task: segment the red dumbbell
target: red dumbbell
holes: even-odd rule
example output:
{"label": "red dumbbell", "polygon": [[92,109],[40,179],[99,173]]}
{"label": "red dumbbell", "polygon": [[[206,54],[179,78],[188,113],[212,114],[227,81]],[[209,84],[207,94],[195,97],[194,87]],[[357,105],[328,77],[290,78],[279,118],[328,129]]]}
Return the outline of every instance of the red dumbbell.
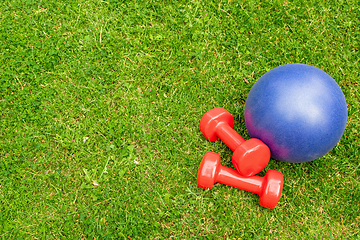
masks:
{"label": "red dumbbell", "polygon": [[217,107],[205,113],[200,122],[200,130],[207,139],[213,142],[217,141],[219,137],[228,147],[234,151],[232,158],[232,163],[241,175],[246,176],[251,176],[256,174],[263,170],[269,162],[271,154],[269,147],[260,140],[255,138],[246,141],[233,129],[234,119],[230,113],[224,109]]}
{"label": "red dumbbell", "polygon": [[283,185],[283,174],[275,170],[269,170],[264,177],[255,176],[249,177],[243,177],[234,169],[222,166],[220,163],[220,155],[212,152],[207,152],[204,156],[200,164],[197,180],[197,183],[200,188],[211,189],[216,182],[228,185],[248,191],[259,195],[259,202],[261,206],[272,209],[276,206],[281,196]]}

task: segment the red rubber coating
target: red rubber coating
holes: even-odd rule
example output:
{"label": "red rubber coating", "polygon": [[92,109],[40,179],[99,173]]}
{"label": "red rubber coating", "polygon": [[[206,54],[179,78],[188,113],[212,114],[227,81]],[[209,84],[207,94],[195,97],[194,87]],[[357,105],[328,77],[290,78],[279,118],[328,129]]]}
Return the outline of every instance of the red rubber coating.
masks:
{"label": "red rubber coating", "polygon": [[207,139],[213,142],[217,141],[220,138],[234,153],[232,159],[233,164],[240,174],[247,177],[255,175],[264,169],[270,160],[271,153],[269,147],[260,140],[258,139],[252,139],[245,141],[233,128],[234,122],[234,118],[229,112],[222,108],[218,107],[211,110],[205,113],[200,122],[200,130]]}
{"label": "red rubber coating", "polygon": [[280,172],[273,170],[269,170],[264,177],[255,176],[249,177],[243,177],[234,169],[222,166],[220,163],[220,155],[212,152],[206,153],[201,162],[198,173],[197,183],[200,188],[211,189],[216,182],[242,189],[260,195],[259,202],[261,206],[272,209],[276,206],[281,196],[283,185],[283,176]]}
{"label": "red rubber coating", "polygon": [[234,119],[232,115],[223,108],[218,107],[211,110],[205,113],[200,122],[200,130],[204,135],[207,139],[213,142],[217,141],[219,137],[230,149],[234,151],[245,141],[233,128],[234,123]]}

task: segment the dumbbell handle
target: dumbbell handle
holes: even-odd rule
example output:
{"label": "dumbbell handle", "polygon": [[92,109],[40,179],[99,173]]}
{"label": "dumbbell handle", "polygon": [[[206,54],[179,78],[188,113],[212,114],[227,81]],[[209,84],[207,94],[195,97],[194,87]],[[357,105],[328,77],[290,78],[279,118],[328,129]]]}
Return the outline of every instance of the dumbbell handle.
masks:
{"label": "dumbbell handle", "polygon": [[233,151],[235,151],[245,140],[231,127],[226,123],[222,122],[221,122],[217,124],[216,129],[216,135]]}
{"label": "dumbbell handle", "polygon": [[256,176],[248,177],[243,177],[234,169],[228,167],[220,166],[220,169],[217,176],[216,177],[215,181],[223,184],[227,185],[247,191],[260,195],[262,189],[263,177]]}

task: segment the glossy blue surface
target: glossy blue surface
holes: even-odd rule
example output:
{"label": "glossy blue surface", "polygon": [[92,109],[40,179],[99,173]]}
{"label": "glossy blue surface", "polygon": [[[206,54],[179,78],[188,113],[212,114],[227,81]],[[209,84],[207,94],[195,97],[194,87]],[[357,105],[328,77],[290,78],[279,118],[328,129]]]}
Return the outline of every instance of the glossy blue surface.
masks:
{"label": "glossy blue surface", "polygon": [[263,75],[253,86],[247,98],[245,106],[245,123],[250,136],[253,138],[258,138],[268,145],[271,151],[272,157],[282,161],[295,163],[312,161],[328,153],[339,141],[345,129],[347,120],[347,104],[343,93],[338,85],[327,73],[313,66],[302,64],[286,64],[273,69]]}

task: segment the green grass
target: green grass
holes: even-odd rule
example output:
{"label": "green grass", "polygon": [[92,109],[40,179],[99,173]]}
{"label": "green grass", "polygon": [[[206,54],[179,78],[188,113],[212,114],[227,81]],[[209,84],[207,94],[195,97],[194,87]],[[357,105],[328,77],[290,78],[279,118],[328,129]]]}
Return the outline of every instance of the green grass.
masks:
{"label": "green grass", "polygon": [[[359,161],[360,96],[359,91],[359,6],[357,1],[275,1],[268,3],[261,1],[130,1],[102,0],[58,1],[12,0],[0,4],[0,158],[0,235],[2,239],[207,239],[330,239],[359,239],[360,206]],[[196,186],[197,170],[202,157],[208,150],[221,154],[223,165],[231,167],[231,150],[222,142],[211,143],[204,138],[198,128],[200,119],[205,112],[214,107],[225,107],[236,119],[235,128],[243,137],[248,138],[243,116],[244,105],[248,93],[257,79],[267,71],[277,66],[294,62],[309,64],[321,68],[332,76],[341,87],[347,100],[349,114],[347,128],[339,144],[324,157],[308,163],[292,164],[272,160],[260,176],[270,169],[278,170],[284,174],[284,190],[277,208],[270,210],[259,206],[257,195],[227,186],[218,184],[208,192]]]}

